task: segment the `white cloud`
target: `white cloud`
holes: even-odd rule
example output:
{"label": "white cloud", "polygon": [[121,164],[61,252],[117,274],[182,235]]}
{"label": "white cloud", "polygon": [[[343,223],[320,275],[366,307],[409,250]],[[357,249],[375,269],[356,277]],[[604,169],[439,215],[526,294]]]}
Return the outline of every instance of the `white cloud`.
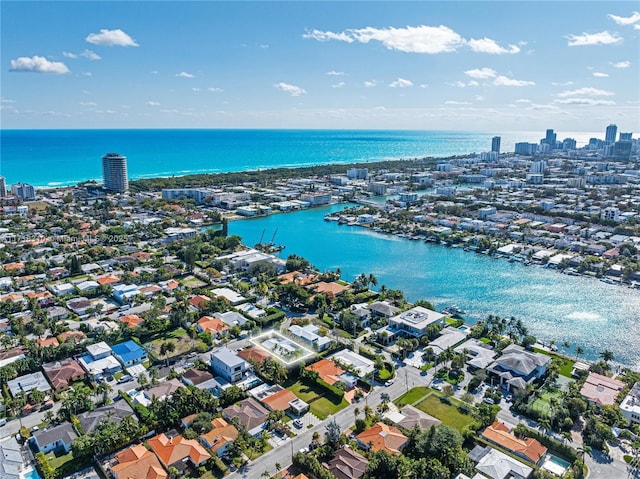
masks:
{"label": "white cloud", "polygon": [[621,42],[623,39],[616,34],[612,34],[607,31],[602,31],[602,32],[590,34],[584,32],[580,35],[567,35],[566,37],[569,41],[567,46],[579,46],[602,45],[606,45],[615,44]]}
{"label": "white cloud", "polygon": [[192,91],[197,92],[201,91],[200,90],[200,88],[196,87],[194,87],[193,86]]}
{"label": "white cloud", "polygon": [[606,73],[600,72],[594,72],[591,74],[595,77],[604,78],[610,76]]}
{"label": "white cloud", "polygon": [[377,86],[375,81],[365,81],[364,84],[365,87],[369,88]]}
{"label": "white cloud", "polygon": [[75,59],[78,58],[78,55],[70,52],[63,51],[63,56],[67,58]]}
{"label": "white cloud", "polygon": [[468,76],[474,78],[482,79],[493,78],[496,76],[496,71],[490,68],[484,67],[484,68],[468,70],[463,73]]}
{"label": "white cloud", "polygon": [[152,106],[160,106],[160,102],[154,101],[149,101],[148,100],[147,105]]}
{"label": "white cloud", "polygon": [[630,17],[625,17],[617,16],[612,14],[608,14],[608,17],[616,23],[620,25],[631,25],[636,23],[640,21],[640,12],[634,11]]}
{"label": "white cloud", "polygon": [[190,73],[183,71],[177,74],[176,73],[176,77],[187,78],[194,78],[194,75]]}
{"label": "white cloud", "polygon": [[552,82],[551,84],[554,86],[570,86],[574,84],[574,82],[572,81],[568,81],[564,82]]}
{"label": "white cloud", "polygon": [[467,83],[467,86],[471,87],[475,87],[480,85],[479,84],[477,81],[473,80],[472,80]]}
{"label": "white cloud", "polygon": [[157,70],[152,70],[150,73],[154,75],[156,75],[160,72]]}
{"label": "white cloud", "polygon": [[97,54],[91,50],[87,49],[86,49],[79,55],[93,61],[102,59],[101,58],[98,54]]}
{"label": "white cloud", "polygon": [[344,82],[339,82],[339,83],[331,85],[332,88],[342,88],[347,84]]}
{"label": "white cloud", "polygon": [[514,102],[516,103],[532,103],[532,101],[528,99],[519,99]]}
{"label": "white cloud", "polygon": [[113,30],[101,29],[99,33],[92,33],[87,36],[85,40],[89,43],[104,46],[120,46],[127,47],[132,46],[136,47],[139,46],[130,36],[120,29]]}
{"label": "white cloud", "polygon": [[20,57],[14,60],[11,60],[11,66],[10,71],[19,72],[51,73],[56,74],[63,74],[71,72],[63,62],[52,62],[43,57],[37,55],[32,57]]}
{"label": "white cloud", "polygon": [[631,66],[631,62],[627,61],[619,61],[621,62],[611,63],[611,64],[613,67],[618,68],[627,68]]}
{"label": "white cloud", "polygon": [[445,101],[444,104],[449,105],[471,105],[471,103],[469,102],[463,101],[447,100],[449,101]]}
{"label": "white cloud", "polygon": [[16,101],[14,100],[3,97],[0,97],[0,103],[6,104],[9,103],[16,103]]}
{"label": "white cloud", "polygon": [[429,85],[427,84],[420,84],[420,88],[421,88],[425,89],[429,87]]}
{"label": "white cloud", "polygon": [[80,105],[86,107],[90,107],[97,106],[97,103],[93,102],[80,102]]}
{"label": "white cloud", "polygon": [[522,80],[511,79],[505,76],[501,75],[496,77],[494,81],[494,85],[499,86],[514,86],[518,87],[525,86],[530,86],[535,85],[535,82]]}
{"label": "white cloud", "polygon": [[210,92],[218,93],[223,92],[223,89],[216,87],[210,87],[206,89]]}
{"label": "white cloud", "polygon": [[325,32],[315,29],[310,32],[303,34],[303,38],[310,39],[314,39],[320,41],[338,40],[350,43],[356,41],[346,33],[336,33],[328,31]]}
{"label": "white cloud", "polygon": [[268,49],[269,47],[269,45],[267,44],[263,44],[259,45],[259,48],[264,49]]}
{"label": "white cloud", "polygon": [[634,29],[639,30],[640,30],[640,24],[635,24],[634,27]]}
{"label": "white cloud", "polygon": [[306,94],[306,91],[302,88],[298,86],[290,84],[283,82],[279,82],[279,83],[272,85],[276,88],[280,90],[290,94],[292,96],[297,97],[303,95],[301,94]]}
{"label": "white cloud", "polygon": [[520,52],[520,48],[515,45],[508,45],[508,48],[501,47],[495,40],[486,37],[481,39],[472,39],[468,41],[469,47],[475,52],[491,54],[515,54]]}
{"label": "white cloud", "polygon": [[570,98],[559,100],[555,100],[556,103],[564,104],[577,105],[587,105],[591,106],[600,105],[615,105],[615,101],[597,99],[587,98],[577,98]]}
{"label": "white cloud", "polygon": [[81,75],[86,77],[90,77],[92,76],[92,72],[82,72]]}
{"label": "white cloud", "polygon": [[604,90],[602,90],[590,87],[585,87],[578,89],[565,91],[557,94],[558,98],[563,98],[575,96],[611,96],[615,93]]}
{"label": "white cloud", "polygon": [[332,70],[332,71],[327,72],[326,75],[333,76],[344,76],[345,74],[344,72]]}
{"label": "white cloud", "polygon": [[409,80],[404,79],[402,78],[398,78],[398,79],[394,81],[389,84],[389,87],[394,88],[403,88],[412,87],[413,83]]}

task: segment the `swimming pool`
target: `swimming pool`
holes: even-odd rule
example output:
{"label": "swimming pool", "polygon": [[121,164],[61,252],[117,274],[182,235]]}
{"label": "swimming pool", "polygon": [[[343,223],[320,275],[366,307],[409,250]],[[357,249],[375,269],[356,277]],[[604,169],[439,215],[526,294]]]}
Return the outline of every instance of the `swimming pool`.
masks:
{"label": "swimming pool", "polygon": [[29,467],[28,469],[24,471],[21,477],[21,479],[41,479],[41,478],[38,473],[34,468]]}
{"label": "swimming pool", "polygon": [[546,458],[544,462],[541,467],[546,470],[555,474],[559,476],[562,476],[566,470],[570,467],[570,463],[554,455],[550,454]]}

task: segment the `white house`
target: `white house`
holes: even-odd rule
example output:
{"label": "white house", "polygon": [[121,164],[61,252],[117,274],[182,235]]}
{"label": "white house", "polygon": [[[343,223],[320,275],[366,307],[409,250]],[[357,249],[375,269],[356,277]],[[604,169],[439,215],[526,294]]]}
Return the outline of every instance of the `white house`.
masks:
{"label": "white house", "polygon": [[215,372],[230,382],[239,382],[243,377],[245,372],[250,369],[250,365],[243,359],[234,352],[223,346],[211,354],[211,366],[214,371]]}

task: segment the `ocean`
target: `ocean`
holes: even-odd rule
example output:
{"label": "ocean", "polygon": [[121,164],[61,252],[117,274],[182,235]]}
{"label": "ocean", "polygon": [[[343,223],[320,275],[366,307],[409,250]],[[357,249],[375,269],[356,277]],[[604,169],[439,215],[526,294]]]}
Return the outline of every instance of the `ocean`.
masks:
{"label": "ocean", "polygon": [[[129,179],[174,176],[193,174],[253,170],[280,167],[296,167],[332,163],[350,163],[402,158],[441,157],[487,151],[491,149],[491,138],[497,134],[502,137],[502,151],[513,151],[516,141],[538,142],[545,132],[480,133],[475,132],[427,131],[313,130],[208,130],[204,129],[144,130],[112,130],[0,130],[0,175],[5,177],[7,184],[22,182],[42,187],[74,185],[83,180],[102,180],[101,159],[106,152],[117,152],[127,157]],[[579,145],[587,142],[592,133],[565,133],[577,139]]]}

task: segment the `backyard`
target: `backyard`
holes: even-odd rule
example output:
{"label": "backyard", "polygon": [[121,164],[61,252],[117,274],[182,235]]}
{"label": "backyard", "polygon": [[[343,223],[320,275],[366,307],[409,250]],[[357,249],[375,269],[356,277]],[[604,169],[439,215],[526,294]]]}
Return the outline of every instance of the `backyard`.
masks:
{"label": "backyard", "polygon": [[456,406],[456,402],[446,403],[450,400],[437,394],[431,394],[416,405],[417,408],[441,420],[444,424],[452,427],[461,432],[471,426],[475,423],[473,416],[463,412]]}
{"label": "backyard", "polygon": [[350,404],[343,397],[338,403],[328,397],[327,391],[323,390],[318,386],[312,384],[304,383],[299,380],[286,388],[292,392],[298,397],[310,405],[311,412],[317,417],[322,420],[326,419],[329,415],[333,415]]}

